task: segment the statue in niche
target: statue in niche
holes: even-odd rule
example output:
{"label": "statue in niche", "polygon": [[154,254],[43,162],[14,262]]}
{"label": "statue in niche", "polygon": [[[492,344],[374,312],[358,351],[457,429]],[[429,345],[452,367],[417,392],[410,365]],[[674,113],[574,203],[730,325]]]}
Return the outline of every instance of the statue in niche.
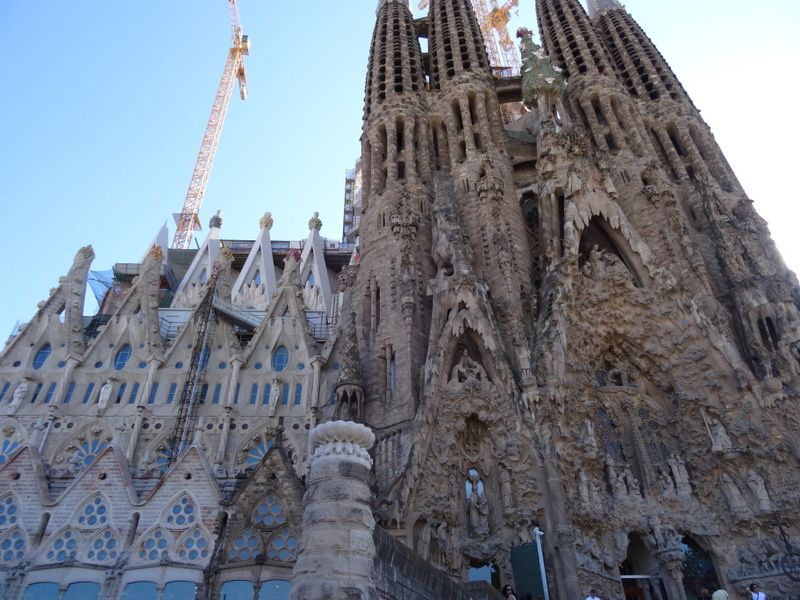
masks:
{"label": "statue in niche", "polygon": [[450,381],[455,381],[462,383],[472,380],[480,382],[488,381],[488,377],[484,368],[476,361],[469,356],[468,350],[464,348],[461,357],[451,372]]}
{"label": "statue in niche", "polygon": [[109,377],[105,382],[101,388],[98,398],[96,407],[99,415],[103,413],[107,407],[113,390],[113,381]]}
{"label": "statue in niche", "polygon": [[704,412],[703,417],[707,422],[712,444],[712,452],[717,453],[723,453],[731,451],[734,449],[734,445],[723,424],[717,419],[707,419]]}
{"label": "statue in niche", "polygon": [[734,515],[741,516],[749,512],[746,502],[739,488],[729,474],[723,473],[720,478],[720,486],[722,490],[731,511]]}
{"label": "statue in niche", "polygon": [[625,481],[624,471],[622,469],[618,474],[613,462],[610,459],[606,464],[609,483],[613,491],[614,497],[620,499],[626,497],[628,493],[628,488]]}
{"label": "statue in niche", "polygon": [[633,474],[629,467],[627,464],[623,472],[624,476],[625,485],[627,492],[628,496],[640,495],[640,485],[638,480]]}
{"label": "statue in niche", "polygon": [[748,486],[755,497],[759,501],[759,506],[762,511],[770,511],[772,507],[770,498],[768,494],[764,480],[761,476],[752,469],[748,469],[747,480]]}
{"label": "statue in niche", "polygon": [[488,513],[488,504],[485,492],[485,487],[479,473],[475,468],[468,471],[468,479],[466,483],[466,491],[468,507],[469,524],[473,533],[482,537],[488,534],[489,530]]}
{"label": "statue in niche", "polygon": [[582,505],[586,509],[596,513],[602,512],[602,503],[600,497],[600,491],[598,486],[595,481],[589,478],[585,472],[581,469],[579,473],[579,492]]}
{"label": "statue in niche", "polygon": [[11,402],[7,408],[7,415],[14,415],[22,403],[28,391],[28,379],[23,379],[16,387],[13,393]]}
{"label": "statue in niche", "polygon": [[675,495],[676,491],[676,487],[669,470],[659,469],[658,480],[660,488],[660,494],[664,499]]}
{"label": "statue in niche", "polygon": [[688,472],[683,461],[676,455],[672,455],[668,460],[668,464],[671,470],[677,492],[680,496],[689,496],[692,492],[691,484],[689,480]]}
{"label": "statue in niche", "polygon": [[582,438],[581,436],[581,444],[584,449],[588,451],[588,455],[594,456],[598,449],[598,444],[594,429],[593,422],[589,419],[585,419]]}
{"label": "statue in niche", "polygon": [[426,521],[422,528],[421,528],[417,542],[417,552],[423,559],[428,560],[430,556],[430,550],[432,531],[431,523]]}
{"label": "statue in niche", "polygon": [[281,387],[279,379],[272,379],[272,385],[269,400],[269,416],[274,416],[276,413],[278,405],[280,401],[281,391]]}

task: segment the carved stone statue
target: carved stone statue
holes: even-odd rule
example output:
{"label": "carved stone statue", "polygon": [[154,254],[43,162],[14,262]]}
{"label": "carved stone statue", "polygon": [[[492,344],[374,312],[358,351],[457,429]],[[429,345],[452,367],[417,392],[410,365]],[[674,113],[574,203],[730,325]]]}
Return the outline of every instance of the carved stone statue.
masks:
{"label": "carved stone statue", "polygon": [[747,484],[754,496],[758,501],[760,509],[764,511],[771,511],[771,501],[763,478],[751,468],[747,475]]}
{"label": "carved stone statue", "polygon": [[488,503],[486,498],[484,485],[477,470],[470,469],[468,475],[468,499],[468,512],[470,527],[473,533],[479,536],[483,536],[489,533],[488,512]]}
{"label": "carved stone statue", "polygon": [[712,452],[726,452],[733,449],[733,443],[724,426],[718,419],[712,419],[709,426],[710,427],[712,442]]}
{"label": "carved stone statue", "polygon": [[423,527],[421,528],[417,542],[417,551],[420,556],[426,560],[429,560],[432,529],[431,523],[426,521]]}
{"label": "carved stone statue", "polygon": [[269,416],[274,416],[276,412],[278,405],[280,401],[281,393],[281,387],[279,379],[273,379],[272,384],[269,400]]}
{"label": "carved stone statue", "polygon": [[463,383],[469,380],[486,381],[487,377],[485,369],[476,361],[470,357],[465,347],[461,357],[454,367],[451,373],[450,380]]}
{"label": "carved stone statue", "polygon": [[101,388],[96,406],[98,414],[102,414],[107,407],[113,390],[113,382],[111,379],[107,379]]}
{"label": "carved stone statue", "polygon": [[749,511],[745,500],[739,488],[729,474],[723,473],[720,478],[720,486],[725,496],[730,509],[734,515],[741,516],[746,515]]}
{"label": "carved stone statue", "polygon": [[322,226],[322,222],[319,216],[319,212],[314,212],[312,217],[309,221],[308,225],[310,230],[320,230]]}
{"label": "carved stone statue", "polygon": [[28,379],[23,379],[16,388],[13,393],[11,402],[7,408],[7,415],[14,415],[23,401],[28,391]]}
{"label": "carved stone statue", "polygon": [[689,496],[692,492],[691,484],[689,480],[688,472],[683,461],[678,456],[674,455],[667,460],[670,467],[675,484],[676,489],[679,495],[684,496]]}

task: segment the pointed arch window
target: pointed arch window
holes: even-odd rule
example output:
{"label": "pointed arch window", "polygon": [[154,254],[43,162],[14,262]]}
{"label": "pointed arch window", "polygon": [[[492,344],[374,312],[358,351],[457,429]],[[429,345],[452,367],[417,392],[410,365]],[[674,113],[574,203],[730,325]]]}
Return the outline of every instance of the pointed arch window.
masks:
{"label": "pointed arch window", "polygon": [[48,343],[42,345],[36,354],[33,361],[33,368],[38,370],[44,365],[50,355],[52,351],[52,346]]}
{"label": "pointed arch window", "polygon": [[19,527],[15,527],[0,539],[0,562],[7,564],[19,563],[24,557],[26,546],[26,539]]}
{"label": "pointed arch window", "polygon": [[109,514],[109,509],[107,504],[101,495],[97,494],[83,505],[78,514],[77,519],[77,524],[83,528],[94,528],[104,526],[108,524]]}
{"label": "pointed arch window", "polygon": [[81,443],[75,451],[72,462],[78,467],[87,467],[92,464],[100,453],[108,447],[108,443],[98,438],[92,438]]}
{"label": "pointed arch window", "polygon": [[132,354],[132,349],[129,344],[125,344],[125,345],[121,347],[115,356],[114,362],[114,366],[115,370],[120,371],[124,369],[126,365]]}
{"label": "pointed arch window", "polygon": [[289,355],[288,349],[282,345],[277,348],[274,353],[272,360],[272,366],[274,371],[278,372],[282,372],[286,367],[288,363]]}
{"label": "pointed arch window", "polygon": [[260,285],[261,283],[261,277],[260,270],[256,270],[256,271],[253,278],[252,283],[256,285]]}
{"label": "pointed arch window", "polygon": [[296,560],[298,542],[297,537],[287,530],[284,530],[275,535],[270,541],[267,551],[267,557],[271,560],[281,562],[290,562]]}
{"label": "pointed arch window", "polygon": [[89,562],[104,563],[113,563],[118,559],[119,555],[120,543],[113,531],[109,528],[98,533],[90,542],[86,557]]}
{"label": "pointed arch window", "polygon": [[196,508],[195,504],[188,495],[184,494],[172,503],[167,514],[166,519],[168,526],[175,528],[184,528],[194,524],[197,520],[196,513]]}
{"label": "pointed arch window", "polygon": [[76,554],[80,544],[80,535],[74,530],[70,529],[66,529],[55,536],[46,554],[47,560],[51,562],[63,562],[72,557]]}
{"label": "pointed arch window", "polygon": [[179,543],[178,556],[179,559],[186,562],[199,562],[208,558],[209,554],[210,542],[208,538],[200,527],[196,527],[184,535],[182,539]]}
{"label": "pointed arch window", "polygon": [[16,525],[18,518],[18,505],[12,493],[10,493],[1,499],[0,500],[0,529],[15,525]]}
{"label": "pointed arch window", "polygon": [[0,465],[5,464],[7,461],[20,445],[17,441],[8,438],[4,438],[0,444]]}
{"label": "pointed arch window", "polygon": [[150,532],[143,538],[138,551],[138,559],[153,562],[158,561],[163,553],[168,553],[169,544],[169,534],[164,530],[160,528],[156,528]]}
{"label": "pointed arch window", "polygon": [[269,528],[284,524],[286,520],[284,508],[275,494],[269,494],[257,505],[252,515],[252,522],[257,526]]}
{"label": "pointed arch window", "polygon": [[258,554],[262,552],[262,542],[259,534],[251,528],[244,529],[234,538],[228,551],[228,560],[232,562],[248,561],[254,559]]}

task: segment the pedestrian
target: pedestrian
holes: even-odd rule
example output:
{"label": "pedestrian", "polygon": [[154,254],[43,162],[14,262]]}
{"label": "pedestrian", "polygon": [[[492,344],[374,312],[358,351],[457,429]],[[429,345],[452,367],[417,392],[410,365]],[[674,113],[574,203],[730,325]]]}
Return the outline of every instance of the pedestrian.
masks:
{"label": "pedestrian", "polygon": [[502,588],[501,592],[504,598],[508,600],[517,600],[514,590],[512,586],[507,584]]}
{"label": "pedestrian", "polygon": [[597,595],[596,591],[593,587],[591,590],[590,588],[589,596],[587,596],[586,600],[600,600],[600,599]]}
{"label": "pedestrian", "polygon": [[753,583],[749,586],[749,590],[751,594],[751,600],[767,600],[767,596],[764,592],[760,591],[761,589],[759,585],[755,583]]}
{"label": "pedestrian", "polygon": [[712,597],[711,594],[707,588],[702,588],[699,592],[698,596],[698,600],[711,600]]}
{"label": "pedestrian", "polygon": [[729,600],[729,595],[727,591],[723,589],[719,589],[713,593],[711,597],[711,600]]}

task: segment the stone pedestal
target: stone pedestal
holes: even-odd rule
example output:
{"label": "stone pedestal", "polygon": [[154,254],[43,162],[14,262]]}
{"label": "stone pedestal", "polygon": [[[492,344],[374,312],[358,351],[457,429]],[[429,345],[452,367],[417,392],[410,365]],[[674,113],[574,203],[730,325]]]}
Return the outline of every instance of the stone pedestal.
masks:
{"label": "stone pedestal", "polygon": [[294,568],[291,600],[372,600],[378,598],[372,577],[375,549],[373,538],[375,523],[372,513],[369,480],[372,460],[368,453],[376,438],[369,428],[353,422],[335,421],[318,425],[309,433],[312,452],[307,488],[303,501],[303,524],[298,557]]}

